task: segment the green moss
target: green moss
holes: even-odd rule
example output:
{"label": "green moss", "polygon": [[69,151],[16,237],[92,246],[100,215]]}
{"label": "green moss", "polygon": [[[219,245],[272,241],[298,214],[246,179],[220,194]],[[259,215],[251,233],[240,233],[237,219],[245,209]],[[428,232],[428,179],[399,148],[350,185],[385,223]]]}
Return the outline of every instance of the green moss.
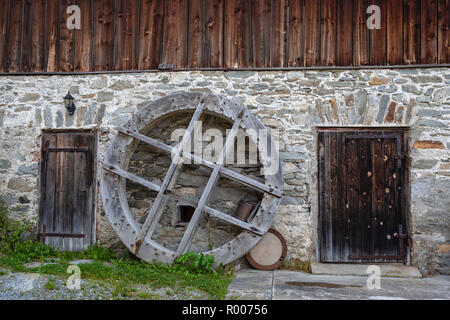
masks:
{"label": "green moss", "polygon": [[306,273],[311,273],[311,265],[310,261],[303,261],[299,259],[295,258],[296,259],[290,259],[289,261],[285,261],[281,267],[279,268],[282,269],[287,270],[298,271]]}

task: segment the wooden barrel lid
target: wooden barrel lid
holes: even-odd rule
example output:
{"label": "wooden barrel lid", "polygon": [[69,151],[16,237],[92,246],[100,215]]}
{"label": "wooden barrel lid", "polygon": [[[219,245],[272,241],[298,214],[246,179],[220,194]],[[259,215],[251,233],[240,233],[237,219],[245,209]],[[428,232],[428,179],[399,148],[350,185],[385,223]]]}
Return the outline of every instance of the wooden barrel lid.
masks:
{"label": "wooden barrel lid", "polygon": [[249,263],[255,268],[261,270],[275,270],[282,264],[285,259],[287,251],[287,247],[286,242],[282,235],[279,232],[272,228],[270,228],[257,245],[251,250],[247,253],[246,258]]}

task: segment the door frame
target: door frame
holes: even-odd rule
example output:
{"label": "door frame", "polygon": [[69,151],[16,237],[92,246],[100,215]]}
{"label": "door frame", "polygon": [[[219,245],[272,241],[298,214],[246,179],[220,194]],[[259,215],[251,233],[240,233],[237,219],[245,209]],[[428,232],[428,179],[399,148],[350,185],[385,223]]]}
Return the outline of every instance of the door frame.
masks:
{"label": "door frame", "polygon": [[[363,261],[347,262],[322,262],[320,256],[320,239],[322,231],[320,227],[320,215],[321,209],[320,205],[321,201],[320,196],[320,180],[319,152],[320,149],[318,136],[320,132],[329,132],[368,131],[379,132],[384,130],[389,131],[397,131],[403,135],[402,144],[403,142],[403,149],[406,155],[405,163],[404,182],[404,186],[402,189],[401,194],[404,199],[404,204],[401,210],[406,225],[403,232],[408,234],[409,238],[405,240],[406,248],[404,249],[405,255],[403,263],[407,265],[411,264],[411,256],[413,244],[412,233],[411,213],[410,166],[411,159],[410,154],[409,134],[410,126],[379,126],[375,127],[371,126],[322,126],[318,125],[314,127],[315,151],[313,159],[316,169],[314,176],[316,198],[317,202],[315,206],[316,215],[315,219],[315,250],[316,262],[321,263],[360,264],[376,264],[379,262],[367,262]],[[389,262],[382,262],[382,264],[389,264]],[[395,264],[400,262],[391,262]]]}
{"label": "door frame", "polygon": [[42,176],[44,169],[44,162],[43,141],[44,133],[91,133],[94,135],[93,156],[93,179],[92,183],[93,187],[92,190],[93,194],[91,224],[92,225],[91,232],[91,241],[90,245],[93,245],[96,241],[97,206],[98,196],[98,149],[98,131],[96,128],[86,129],[57,129],[51,128],[49,129],[42,129],[41,134],[39,138],[40,142],[40,152],[39,175],[38,181],[39,185],[39,200],[38,215],[36,227],[37,234],[39,235],[41,231],[40,229],[43,212],[43,203],[45,198],[43,194],[45,191],[43,187],[43,181]]}

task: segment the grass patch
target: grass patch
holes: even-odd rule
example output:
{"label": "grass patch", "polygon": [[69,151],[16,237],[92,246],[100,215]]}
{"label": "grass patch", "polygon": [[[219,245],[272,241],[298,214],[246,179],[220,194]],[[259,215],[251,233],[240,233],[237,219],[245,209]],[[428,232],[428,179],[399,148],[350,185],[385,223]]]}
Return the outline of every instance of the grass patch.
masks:
{"label": "grass patch", "polygon": [[[140,297],[133,287],[144,284],[153,288],[171,288],[170,292],[185,289],[194,288],[208,293],[209,297],[215,299],[223,299],[227,292],[227,288],[232,279],[232,273],[225,271],[224,267],[213,268],[215,258],[211,256],[189,252],[181,256],[171,265],[159,263],[150,264],[132,257],[124,258],[119,258],[110,250],[96,244],[81,252],[59,252],[50,247],[38,242],[21,240],[21,236],[29,227],[10,220],[6,215],[7,211],[0,203],[0,265],[16,272],[30,272],[65,277],[69,277],[67,270],[70,260],[81,259],[92,259],[94,263],[79,264],[82,279],[94,280],[112,287],[113,291],[113,296],[119,299],[124,298]],[[24,265],[31,262],[44,262],[41,266],[34,268],[28,268]],[[144,294],[145,298],[155,298]],[[52,286],[50,279],[47,286]]]}
{"label": "grass patch", "polygon": [[55,290],[57,288],[56,281],[54,278],[50,278],[46,283],[45,286],[46,290]]}
{"label": "grass patch", "polygon": [[284,262],[280,269],[287,270],[298,271],[306,273],[311,273],[311,265],[310,261],[303,261],[299,259],[295,258]]}

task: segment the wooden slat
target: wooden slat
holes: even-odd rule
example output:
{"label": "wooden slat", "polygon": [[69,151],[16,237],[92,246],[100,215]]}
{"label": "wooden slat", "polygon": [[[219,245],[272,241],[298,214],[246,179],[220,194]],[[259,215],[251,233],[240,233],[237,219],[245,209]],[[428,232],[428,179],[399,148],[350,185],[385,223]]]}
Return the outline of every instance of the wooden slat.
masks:
{"label": "wooden slat", "polygon": [[[55,188],[56,174],[57,162],[56,153],[47,153],[43,152],[42,156],[44,160],[42,163],[42,174],[41,191],[42,197],[40,209],[40,232],[44,232],[44,225],[46,232],[52,232],[53,228],[53,217],[55,209],[54,205],[55,203]],[[44,147],[56,147],[57,143],[57,139],[56,135],[44,134],[43,136],[42,143]],[[46,244],[52,245],[53,238],[47,238],[44,240]]]}
{"label": "wooden slat", "polygon": [[45,63],[44,59],[45,53],[45,26],[46,22],[45,17],[46,0],[33,0],[32,5],[32,30],[31,35],[32,39],[31,52],[31,71],[35,72],[39,72],[44,71],[44,67]]}
{"label": "wooden slat", "polygon": [[[86,209],[86,177],[87,160],[86,153],[82,152],[74,153],[74,160],[76,165],[74,166],[73,171],[74,188],[73,192],[74,208],[72,218],[72,228],[71,232],[75,234],[84,234],[86,238],[84,227],[84,220],[83,213]],[[83,247],[84,238],[74,238],[72,241],[72,251],[80,251]],[[81,134],[75,136],[75,146],[86,146],[86,136]]]}
{"label": "wooden slat", "polygon": [[47,0],[47,15],[46,36],[45,63],[45,67],[47,72],[54,72],[58,71],[59,59],[59,0]]}
{"label": "wooden slat", "polygon": [[173,64],[175,69],[181,69],[185,68],[187,61],[187,0],[174,0],[172,1],[165,1],[166,9],[165,8],[164,27],[164,36],[162,54],[162,59],[161,63],[168,64]]}
{"label": "wooden slat", "polygon": [[370,65],[386,65],[386,42],[387,12],[387,7],[386,0],[371,0],[369,4],[376,5],[380,8],[380,29],[373,29],[369,30],[370,54]]}
{"label": "wooden slat", "polygon": [[137,45],[138,31],[139,1],[133,0],[117,0],[116,36],[117,48],[117,55],[114,68],[116,70],[133,70],[137,69]]}
{"label": "wooden slat", "polygon": [[348,209],[348,214],[349,218],[348,222],[349,238],[348,246],[350,247],[348,251],[349,255],[358,255],[361,253],[359,249],[361,241],[361,236],[359,230],[359,200],[360,188],[359,184],[360,176],[359,174],[360,170],[359,161],[355,161],[358,157],[358,140],[352,140],[347,143],[346,147],[348,156],[347,155],[348,163],[348,179],[349,187],[347,187],[347,201],[346,205]]}
{"label": "wooden slat", "polygon": [[420,23],[421,17],[421,0],[404,0],[403,3],[404,11],[403,34],[403,64],[415,64],[420,63],[420,33],[421,27]]}
{"label": "wooden slat", "polygon": [[[73,152],[61,153],[64,158],[64,167],[62,167],[63,172],[62,179],[62,193],[63,191],[62,199],[63,203],[60,209],[62,214],[63,214],[62,219],[62,231],[56,231],[66,234],[71,234],[73,230],[73,216],[75,209],[75,203],[76,193],[74,193],[74,179],[75,157],[75,153]],[[69,133],[65,134],[66,142],[65,147],[74,147],[75,141],[75,134]],[[72,239],[68,237],[64,237],[62,247],[63,251],[72,251]]]}
{"label": "wooden slat", "polygon": [[97,205],[96,200],[97,187],[96,180],[96,167],[97,169],[96,156],[97,152],[96,145],[96,133],[85,133],[85,145],[90,149],[86,154],[84,183],[85,189],[80,190],[87,192],[83,196],[85,200],[84,212],[82,221],[83,225],[83,233],[85,236],[82,243],[82,249],[84,250],[94,243],[95,239],[96,226],[95,221],[95,214]]}
{"label": "wooden slat", "polygon": [[353,64],[353,22],[352,24],[353,16],[353,0],[338,0],[337,5],[337,40],[336,42],[337,60],[336,64],[340,66],[349,66]]}
{"label": "wooden slat", "polygon": [[437,0],[422,0],[421,3],[421,62],[423,64],[428,64],[437,63]]}
{"label": "wooden slat", "polygon": [[326,239],[324,239],[326,228],[325,222],[327,218],[327,213],[325,203],[325,197],[326,193],[325,186],[326,176],[325,163],[325,155],[327,150],[325,150],[325,132],[318,132],[318,141],[317,145],[318,151],[318,172],[319,194],[319,200],[318,229],[319,249],[320,261],[325,263],[328,259],[327,258],[328,251],[326,245]]}
{"label": "wooden slat", "polygon": [[271,65],[272,33],[272,10],[271,6],[272,2],[271,0],[252,0],[251,10],[252,18],[252,41],[253,47],[252,49],[254,56],[253,66],[260,68],[261,67],[268,67]]}
{"label": "wooden slat", "polygon": [[387,4],[387,63],[391,65],[400,65],[402,62],[403,49],[402,44],[403,40],[402,36],[403,36],[402,30],[403,24],[403,0],[389,0]]}
{"label": "wooden slat", "polygon": [[303,0],[289,0],[289,17],[288,40],[288,67],[296,67],[303,66],[304,62],[303,47]]}
{"label": "wooden slat", "polygon": [[386,162],[384,160],[384,155],[388,150],[384,150],[384,143],[383,139],[376,139],[373,144],[373,152],[372,156],[373,166],[372,178],[373,188],[372,192],[373,196],[372,202],[373,218],[372,224],[374,235],[374,255],[383,256],[387,255],[387,247],[388,241],[386,237],[387,231],[386,214],[387,206],[385,203],[385,191],[383,186],[386,186]]}
{"label": "wooden slat", "polygon": [[139,70],[154,69],[158,67],[162,43],[163,13],[163,1],[147,0],[141,0],[140,27],[140,46],[138,62],[138,66]]}
{"label": "wooden slat", "polygon": [[[21,72],[30,72],[32,64],[32,40],[33,28],[34,28],[33,24],[33,20],[32,13],[33,5],[32,0],[24,0],[23,21],[22,49],[21,62]],[[40,30],[36,30],[37,33]]]}
{"label": "wooden slat", "polygon": [[23,25],[23,21],[22,16],[23,12],[24,0],[16,0],[10,2],[10,18],[8,38],[8,60],[7,64],[9,72],[21,72],[21,55],[22,47]]}
{"label": "wooden slat", "polygon": [[223,67],[223,58],[224,54],[223,45],[224,12],[223,7],[224,0],[210,0],[205,2],[205,34],[203,66],[210,68],[219,68]]}
{"label": "wooden slat", "polygon": [[271,60],[271,67],[285,67],[287,62],[286,52],[287,40],[286,42],[287,26],[287,0],[276,0],[272,2],[272,40],[271,45],[272,49]]}
{"label": "wooden slat", "polygon": [[114,34],[115,12],[115,0],[94,0],[94,46],[93,61],[94,71],[112,70],[114,57]]}
{"label": "wooden slat", "polygon": [[336,61],[336,29],[337,25],[336,6],[336,0],[322,0],[320,8],[320,16],[321,14],[320,23],[321,27],[320,32],[320,65],[325,66],[330,66],[335,65]]}
{"label": "wooden slat", "polygon": [[383,221],[386,226],[386,233],[385,235],[387,240],[386,255],[398,255],[398,239],[394,237],[394,233],[398,232],[399,217],[400,213],[399,203],[396,201],[398,192],[397,188],[398,184],[398,179],[393,179],[393,174],[396,173],[398,177],[398,170],[396,170],[396,162],[393,156],[397,151],[395,140],[387,140],[383,140],[385,153],[388,157],[385,168],[385,188],[384,192],[385,212],[385,221]]}
{"label": "wooden slat", "polygon": [[341,213],[339,205],[339,198],[341,197],[341,193],[339,193],[338,186],[340,181],[338,181],[340,155],[338,151],[338,133],[332,131],[329,135],[329,177],[327,181],[329,193],[330,214],[331,230],[331,237],[329,238],[330,244],[330,248],[332,252],[333,261],[340,261],[339,253],[341,244],[340,237],[342,237],[343,230],[339,228],[340,226]]}
{"label": "wooden slat", "polygon": [[87,72],[93,70],[92,60],[93,56],[93,39],[92,35],[93,31],[93,19],[92,14],[93,4],[93,0],[77,0],[76,3],[80,7],[81,13],[81,30],[75,30],[74,68],[75,72]]}
{"label": "wooden slat", "polygon": [[367,17],[366,10],[369,5],[369,0],[354,0],[353,21],[353,65],[357,66],[366,65],[370,64],[369,53],[369,31],[367,27],[366,21]]}
{"label": "wooden slat", "polygon": [[234,68],[250,66],[251,64],[251,56],[250,49],[251,51],[250,16],[249,0],[234,0],[232,1],[225,1],[225,9],[224,52],[224,67],[229,68]]}
{"label": "wooden slat", "polygon": [[438,63],[450,63],[450,30],[449,32],[450,24],[450,0],[439,0],[438,3]]}
{"label": "wooden slat", "polygon": [[188,68],[198,68],[202,67],[203,55],[203,26],[204,22],[203,9],[203,5],[204,1],[200,0],[189,0],[189,19],[188,56]]}
{"label": "wooden slat", "polygon": [[73,71],[74,40],[74,30],[67,28],[67,19],[70,15],[66,13],[67,7],[74,4],[74,0],[60,0],[59,15],[60,18],[59,23],[60,24],[59,29],[60,29],[59,34],[59,71],[65,72],[69,72]]}
{"label": "wooden slat", "polygon": [[320,49],[319,44],[319,27],[320,29],[319,20],[320,13],[319,6],[319,1],[313,0],[304,0],[305,4],[304,13],[305,13],[304,20],[304,66],[315,66],[319,65],[319,54]]}
{"label": "wooden slat", "polygon": [[7,37],[8,25],[8,13],[9,1],[0,1],[0,72],[5,72],[7,71],[6,67],[8,54],[7,53],[7,43],[8,35]]}

